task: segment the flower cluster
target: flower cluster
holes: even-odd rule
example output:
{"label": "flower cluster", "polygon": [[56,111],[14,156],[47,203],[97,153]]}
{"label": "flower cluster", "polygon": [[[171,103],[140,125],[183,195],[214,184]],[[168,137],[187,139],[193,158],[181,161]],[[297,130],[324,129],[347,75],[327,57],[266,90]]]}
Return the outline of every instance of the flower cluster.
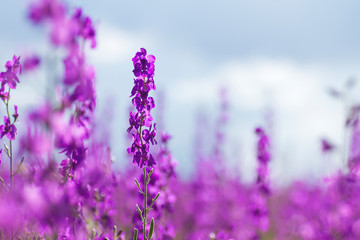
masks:
{"label": "flower cluster", "polygon": [[351,126],[351,138],[349,156],[348,166],[351,173],[356,174],[358,175],[360,170],[360,150],[359,146],[360,142],[360,109],[356,108],[353,108],[353,114],[351,123],[350,128]]}
{"label": "flower cluster", "polygon": [[14,124],[17,120],[19,116],[17,112],[18,108],[15,104],[14,108],[13,121],[12,120],[9,111],[10,89],[16,89],[17,83],[19,83],[18,75],[21,73],[20,57],[16,57],[16,55],[14,55],[12,60],[7,61],[5,65],[6,71],[0,73],[0,83],[1,81],[0,97],[5,104],[7,112],[7,116],[4,116],[4,124],[0,125],[1,139],[6,135],[9,140],[15,140],[15,136],[17,131],[17,129]]}
{"label": "flower cluster", "polygon": [[[17,169],[14,173],[13,168],[13,149],[12,142],[15,138],[17,133],[17,129],[15,125],[17,121],[19,116],[18,111],[18,107],[14,104],[14,114],[10,115],[10,108],[9,104],[10,98],[10,93],[11,89],[16,89],[17,85],[19,82],[18,76],[21,72],[20,57],[14,55],[12,60],[7,61],[5,65],[6,71],[0,73],[0,83],[1,81],[0,97],[4,103],[6,110],[6,114],[3,118],[4,120],[4,124],[0,125],[0,136],[2,139],[5,135],[9,141],[9,147],[4,143],[6,149],[6,153],[9,158],[10,166],[10,191],[13,184],[13,178],[17,173]],[[23,161],[23,159],[19,165],[19,168]],[[2,180],[3,185],[5,180]],[[0,151],[2,152],[2,148]]]}
{"label": "flower cluster", "polygon": [[140,167],[146,166],[151,167],[156,164],[152,154],[149,153],[150,142],[153,145],[158,143],[155,139],[156,135],[156,124],[152,123],[153,119],[151,115],[151,110],[156,106],[153,98],[149,96],[149,92],[156,89],[153,77],[154,77],[155,65],[154,66],[155,58],[153,55],[147,55],[146,49],[142,48],[141,49],[132,60],[133,62],[134,68],[133,72],[136,78],[134,80],[134,86],[131,92],[132,102],[136,109],[136,112],[129,112],[129,122],[130,126],[127,131],[132,132],[133,140],[132,146],[128,149],[128,153],[133,154],[133,162],[137,164]]}
{"label": "flower cluster", "polygon": [[257,169],[257,178],[256,183],[257,189],[255,189],[251,195],[250,206],[250,211],[252,215],[252,219],[254,220],[255,230],[253,234],[252,239],[260,239],[260,232],[266,232],[269,228],[269,212],[267,204],[268,204],[268,197],[270,193],[269,178],[268,162],[270,161],[271,155],[269,150],[270,144],[269,138],[265,132],[262,128],[259,127],[255,129],[256,136],[258,136],[257,151],[258,168]]}
{"label": "flower cluster", "polygon": [[[91,48],[96,48],[96,42],[95,38],[96,32],[90,17],[84,15],[81,9],[77,8],[71,16],[67,14],[66,6],[61,1],[55,0],[40,0],[31,6],[29,17],[35,24],[44,23],[48,24],[51,32],[49,37],[52,44],[56,47],[63,47],[66,51],[66,55],[63,61],[64,68],[63,85],[65,87],[60,94],[60,106],[55,108],[50,114],[57,115],[59,119],[55,119],[55,140],[55,146],[61,149],[67,157],[62,161],[60,170],[65,180],[74,176],[74,169],[85,160],[86,152],[87,148],[84,141],[89,137],[91,129],[91,120],[96,105],[95,82],[95,71],[93,67],[87,64],[82,45],[89,41]],[[70,119],[63,119],[67,115],[66,110],[70,112]],[[69,128],[69,132],[63,131]]]}
{"label": "flower cluster", "polygon": [[42,0],[34,3],[31,7],[29,13],[29,17],[35,24],[39,24],[45,22],[51,24],[51,29],[50,38],[52,43],[57,46],[77,47],[79,37],[85,40],[89,40],[93,49],[96,45],[95,34],[95,29],[93,26],[92,21],[89,17],[83,16],[81,8],[77,8],[72,16],[68,16],[65,4],[58,0]]}
{"label": "flower cluster", "polygon": [[270,144],[269,139],[265,132],[262,128],[256,128],[256,130],[255,131],[258,137],[257,152],[257,158],[259,166],[258,165],[257,174],[258,172],[257,183],[261,191],[266,194],[270,194],[269,184],[268,171],[268,162],[270,161],[271,155],[269,150]]}
{"label": "flower cluster", "polygon": [[0,73],[1,89],[1,96],[6,95],[8,95],[8,93],[4,93],[6,84],[7,85],[9,89],[14,89],[16,88],[16,84],[20,82],[17,75],[21,73],[21,70],[20,57],[16,57],[16,55],[14,55],[12,60],[7,61],[5,65],[6,71]]}
{"label": "flower cluster", "polygon": [[[152,175],[152,178],[149,184],[149,191],[150,195],[155,195],[160,192],[160,194],[157,200],[153,206],[154,212],[153,214],[158,221],[158,230],[156,236],[157,239],[174,239],[175,235],[174,227],[173,222],[168,216],[173,212],[176,200],[176,196],[171,187],[171,183],[176,179],[176,175],[175,171],[176,163],[173,158],[169,149],[168,148],[168,142],[170,139],[172,137],[165,132],[161,132],[160,148],[158,154],[157,153],[158,164]],[[149,201],[149,206],[151,203]]]}

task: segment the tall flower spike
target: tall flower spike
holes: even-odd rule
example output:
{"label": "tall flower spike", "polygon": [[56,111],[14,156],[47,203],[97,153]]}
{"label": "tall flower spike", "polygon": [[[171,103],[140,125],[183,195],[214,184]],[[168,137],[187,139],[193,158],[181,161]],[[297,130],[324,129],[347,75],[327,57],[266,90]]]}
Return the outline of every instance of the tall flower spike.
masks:
{"label": "tall flower spike", "polygon": [[[9,141],[9,147],[4,143],[7,150],[7,155],[10,161],[10,189],[12,189],[13,183],[13,178],[18,171],[13,172],[13,141],[16,139],[17,129],[14,124],[17,120],[19,116],[18,111],[18,107],[14,104],[14,113],[12,114],[13,122],[11,117],[9,108],[10,92],[11,89],[16,89],[16,84],[20,82],[18,76],[21,72],[20,56],[19,58],[15,54],[11,60],[7,61],[5,65],[6,71],[0,73],[0,83],[1,81],[0,97],[5,105],[7,114],[3,117],[4,121],[4,124],[0,125],[0,136],[2,139],[5,135]],[[4,91],[7,90],[7,92]]]}
{"label": "tall flower spike", "polygon": [[256,130],[255,131],[258,137],[257,152],[258,167],[257,172],[258,173],[257,180],[257,185],[258,183],[260,189],[263,193],[268,194],[270,193],[268,174],[268,163],[271,159],[271,155],[269,150],[270,146],[270,143],[269,138],[265,132],[262,128],[256,128]]}
{"label": "tall flower spike", "polygon": [[132,146],[127,151],[133,155],[133,162],[137,164],[140,167],[146,166],[151,167],[156,164],[154,158],[149,152],[150,142],[152,145],[157,144],[155,139],[156,135],[156,124],[153,124],[153,118],[151,115],[151,111],[155,106],[155,102],[153,98],[149,96],[149,92],[155,89],[154,79],[153,79],[155,68],[154,63],[156,58],[152,55],[147,55],[147,51],[143,48],[136,54],[132,60],[133,62],[134,68],[133,72],[135,77],[134,82],[134,86],[131,92],[132,102],[136,109],[136,112],[129,112],[129,124],[128,133],[132,132],[133,140]]}
{"label": "tall flower spike", "polygon": [[[142,211],[137,205],[137,207],[142,223],[143,240],[151,240],[154,228],[154,219],[151,220],[150,229],[147,228],[148,220],[148,213],[159,196],[159,192],[151,201],[148,206],[149,195],[148,188],[153,171],[152,166],[156,164],[154,157],[149,153],[150,143],[153,145],[158,143],[155,139],[156,135],[156,124],[153,125],[153,119],[151,115],[151,111],[155,106],[155,102],[153,98],[148,96],[151,90],[155,90],[155,86],[153,78],[155,69],[154,63],[155,61],[155,57],[151,55],[147,55],[146,49],[141,48],[132,59],[134,67],[133,72],[135,76],[134,82],[134,86],[131,92],[132,102],[137,112],[130,112],[129,117],[129,122],[130,126],[127,131],[133,135],[133,142],[131,146],[127,151],[133,156],[133,163],[136,163],[138,166],[143,168],[143,189],[141,189],[139,182],[135,179],[137,185],[144,198],[144,203]],[[135,236],[134,239],[138,237]]]}
{"label": "tall flower spike", "polygon": [[263,129],[259,127],[260,128],[256,128],[255,132],[258,138],[257,149],[257,156],[258,164],[256,186],[257,184],[257,189],[251,197],[251,203],[250,207],[252,214],[253,219],[255,222],[256,229],[261,231],[255,231],[254,234],[253,239],[259,239],[261,234],[260,232],[266,232],[269,227],[269,215],[267,206],[267,202],[269,195],[270,195],[268,162],[270,161],[271,157],[269,149],[271,144],[267,135]]}

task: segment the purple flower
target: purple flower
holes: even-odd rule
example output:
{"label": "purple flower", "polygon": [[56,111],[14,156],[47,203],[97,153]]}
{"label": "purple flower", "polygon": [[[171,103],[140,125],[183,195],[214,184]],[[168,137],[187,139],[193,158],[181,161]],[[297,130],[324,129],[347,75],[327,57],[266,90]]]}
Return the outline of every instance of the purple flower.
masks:
{"label": "purple flower", "polygon": [[151,90],[155,90],[154,80],[153,79],[155,67],[154,65],[155,57],[151,55],[147,55],[146,49],[141,48],[136,54],[132,60],[133,62],[134,68],[133,72],[136,78],[134,80],[134,86],[131,91],[132,103],[135,106],[136,112],[129,112],[129,122],[130,126],[127,130],[129,133],[136,130],[136,133],[132,133],[133,139],[132,147],[128,148],[128,153],[133,154],[133,162],[138,164],[139,167],[145,166],[152,167],[155,163],[153,156],[149,152],[149,144],[157,144],[156,138],[156,124],[154,124],[154,128],[152,130],[153,122],[152,124],[153,118],[151,115],[151,111],[155,106],[155,102],[153,98],[148,96],[150,91]]}
{"label": "purple flower", "polygon": [[255,133],[256,131],[257,136],[259,137],[258,142],[257,157],[260,162],[266,163],[270,160],[271,156],[269,150],[270,145],[268,137],[262,128],[256,128]]}
{"label": "purple flower", "polygon": [[22,152],[25,151],[39,156],[43,154],[46,155],[51,153],[52,147],[52,142],[51,135],[49,134],[43,133],[36,128],[32,131],[30,127],[31,126],[29,126],[25,135],[24,134],[21,136],[20,143],[20,148]]}
{"label": "purple flower", "polygon": [[148,100],[147,105],[147,110],[149,111],[153,108],[155,107],[155,103],[153,98],[152,97],[148,97],[147,102]]}
{"label": "purple flower", "polygon": [[15,137],[17,130],[14,124],[11,124],[9,118],[6,116],[4,116],[4,123],[6,124],[0,125],[1,138],[6,135],[9,140],[15,140]]}
{"label": "purple flower", "polygon": [[150,154],[146,164],[147,164],[147,166],[151,168],[155,165],[156,165],[155,159],[153,158],[152,154]]}
{"label": "purple flower", "polygon": [[[267,197],[270,195],[269,180],[268,162],[270,161],[271,155],[269,150],[270,144],[269,138],[265,132],[262,128],[256,128],[255,133],[258,135],[257,153],[258,166],[257,171],[257,177],[256,186],[257,188],[252,197],[251,202],[250,208],[252,212],[253,217],[256,229],[258,229],[262,232],[268,231],[269,226],[269,221],[267,205]],[[254,235],[258,237],[258,234]]]}
{"label": "purple flower", "polygon": [[25,72],[31,71],[35,69],[39,66],[40,62],[40,58],[37,56],[33,55],[25,58],[22,63],[22,70]]}
{"label": "purple flower", "polygon": [[154,124],[154,128],[155,129],[151,130],[152,128],[152,124],[149,129],[144,129],[142,133],[143,135],[143,139],[147,142],[151,141],[152,145],[157,144],[157,141],[155,140],[156,134],[156,124]]}
{"label": "purple flower", "polygon": [[84,17],[82,14],[82,10],[81,8],[77,8],[73,16],[73,19],[76,20],[78,29],[78,34],[85,40],[90,40],[91,44],[91,47],[94,48],[96,47],[96,43],[95,36],[96,32],[94,26],[93,26],[91,18],[87,17],[88,16]]}
{"label": "purple flower", "polygon": [[269,150],[270,144],[269,138],[268,137],[265,132],[262,128],[256,128],[255,132],[258,136],[257,153],[257,158],[259,165],[257,171],[258,175],[257,176],[257,185],[258,183],[260,189],[263,193],[268,194],[270,193],[269,187],[268,172],[268,162],[270,161],[271,155]]}
{"label": "purple flower", "polygon": [[[85,160],[87,153],[87,148],[86,144],[91,132],[92,119],[96,104],[95,77],[95,71],[93,67],[87,64],[84,51],[82,47],[87,41],[91,42],[91,46],[93,49],[96,45],[95,37],[96,33],[92,20],[87,16],[85,16],[80,8],[76,9],[73,15],[68,15],[66,9],[65,4],[58,0],[38,0],[30,9],[30,17],[35,23],[46,22],[49,27],[51,43],[56,47],[62,47],[64,51],[65,55],[63,62],[64,66],[63,84],[64,88],[59,91],[60,105],[57,109],[44,109],[32,116],[39,123],[45,123],[46,127],[52,129],[54,133],[55,146],[61,149],[65,154],[68,161],[63,161],[60,171],[65,179],[73,174],[76,167]],[[68,120],[61,121],[64,115]],[[60,117],[57,120],[55,116]]]}
{"label": "purple flower", "polygon": [[161,132],[161,140],[165,145],[171,138],[171,136],[166,132]]}
{"label": "purple flower", "polygon": [[129,133],[133,128],[138,129],[140,125],[140,121],[139,114],[137,113],[132,113],[130,110],[129,115],[129,122],[130,126],[127,130]]}
{"label": "purple flower", "polygon": [[[5,92],[5,85],[2,85],[0,91],[0,97],[4,102],[8,100],[9,100],[9,92]],[[1,77],[0,79],[1,81]]]}
{"label": "purple flower", "polygon": [[139,79],[147,79],[148,87],[151,89],[155,90],[156,88],[153,79],[155,68],[154,61],[155,63],[155,57],[152,55],[147,55],[147,51],[143,48],[141,48],[139,53],[138,51],[135,56],[132,60],[134,65],[134,69],[133,72],[135,76]]}
{"label": "purple flower", "polygon": [[41,0],[31,6],[30,9],[29,18],[35,23],[39,23],[43,21],[43,20],[52,19],[58,19],[64,17],[65,13],[65,6],[60,1],[54,0]]}
{"label": "purple flower", "polygon": [[14,114],[12,115],[14,119],[14,122],[16,122],[18,118],[19,114],[18,113],[18,109],[17,105],[14,105]]}
{"label": "purple flower", "polygon": [[18,79],[17,75],[21,73],[20,57],[16,57],[14,54],[13,59],[14,60],[10,60],[5,64],[6,72],[1,72],[0,74],[1,88],[3,89],[6,83],[9,87],[9,88],[14,89],[16,88],[16,83],[19,83],[19,79]]}
{"label": "purple flower", "polygon": [[322,151],[323,153],[332,152],[330,151],[334,150],[335,146],[327,140],[326,139],[322,139],[321,141]]}
{"label": "purple flower", "polygon": [[14,55],[12,60],[7,61],[5,65],[6,69],[6,71],[10,71],[17,75],[17,74],[21,73],[21,70],[20,57],[16,57],[16,55]]}

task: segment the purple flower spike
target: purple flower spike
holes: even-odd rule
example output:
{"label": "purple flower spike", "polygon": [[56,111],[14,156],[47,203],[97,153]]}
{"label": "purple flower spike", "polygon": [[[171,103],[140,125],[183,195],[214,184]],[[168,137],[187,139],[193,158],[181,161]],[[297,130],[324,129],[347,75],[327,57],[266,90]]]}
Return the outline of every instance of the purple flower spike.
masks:
{"label": "purple flower spike", "polygon": [[[267,199],[270,195],[269,178],[269,174],[268,163],[271,158],[270,149],[270,143],[269,138],[265,132],[262,128],[256,128],[255,132],[258,136],[257,151],[257,158],[258,162],[256,186],[257,188],[252,196],[250,208],[256,229],[260,230],[260,232],[266,232],[269,227],[269,219],[267,205]],[[254,236],[254,240],[255,239],[259,238],[259,231],[257,231]]]}
{"label": "purple flower spike", "polygon": [[149,96],[150,90],[155,90],[155,86],[153,78],[155,69],[154,63],[155,61],[155,57],[151,55],[147,55],[147,51],[142,47],[139,52],[137,52],[132,60],[134,67],[133,73],[136,78],[134,80],[134,86],[131,92],[132,102],[137,112],[129,112],[129,121],[130,127],[126,130],[130,133],[132,130],[137,132],[132,134],[133,136],[133,141],[132,146],[127,151],[133,155],[133,162],[137,164],[140,167],[146,166],[151,167],[155,164],[155,160],[151,154],[149,154],[149,144],[157,144],[156,138],[156,124],[153,124],[153,118],[151,115],[151,111],[155,106],[155,102],[153,98]]}

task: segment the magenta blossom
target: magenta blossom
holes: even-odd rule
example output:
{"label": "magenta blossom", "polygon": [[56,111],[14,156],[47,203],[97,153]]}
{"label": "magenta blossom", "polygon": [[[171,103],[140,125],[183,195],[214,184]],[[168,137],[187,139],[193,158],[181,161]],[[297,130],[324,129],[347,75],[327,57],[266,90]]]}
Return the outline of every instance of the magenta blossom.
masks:
{"label": "magenta blossom", "polygon": [[128,128],[128,132],[133,131],[137,133],[132,133],[133,139],[132,146],[128,150],[129,153],[133,154],[133,162],[138,164],[141,167],[145,166],[152,167],[155,163],[153,156],[149,152],[150,143],[153,145],[158,143],[155,139],[156,135],[156,124],[152,124],[153,118],[151,115],[151,110],[156,106],[153,98],[149,96],[148,97],[150,90],[155,90],[155,86],[153,78],[155,69],[154,63],[155,61],[155,57],[151,55],[147,55],[146,49],[141,48],[140,52],[137,52],[134,58],[132,59],[134,67],[133,72],[136,78],[134,80],[134,86],[131,92],[132,102],[138,112],[129,112],[129,121],[130,127]]}
{"label": "magenta blossom", "polygon": [[0,130],[1,138],[2,138],[6,135],[9,140],[15,140],[15,136],[17,131],[17,129],[14,124],[11,124],[9,118],[6,116],[4,116],[4,123],[6,124],[0,125]]}
{"label": "magenta blossom", "polygon": [[12,60],[9,60],[5,65],[6,71],[0,73],[0,78],[2,90],[6,83],[9,87],[9,88],[14,89],[16,88],[16,83],[19,83],[19,79],[18,79],[17,75],[21,73],[20,57],[16,57],[16,55],[14,55]]}
{"label": "magenta blossom", "polygon": [[36,69],[40,64],[40,60],[41,61],[39,57],[35,55],[34,55],[25,58],[22,63],[22,70],[25,72],[29,72]]}

